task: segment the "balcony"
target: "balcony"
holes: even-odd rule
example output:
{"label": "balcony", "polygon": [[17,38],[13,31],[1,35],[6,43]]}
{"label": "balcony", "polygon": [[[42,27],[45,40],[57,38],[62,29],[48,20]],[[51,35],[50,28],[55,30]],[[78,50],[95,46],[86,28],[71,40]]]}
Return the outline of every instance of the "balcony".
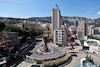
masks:
{"label": "balcony", "polygon": [[8,40],[4,41],[0,41],[1,44],[8,42],[11,42],[13,40]]}

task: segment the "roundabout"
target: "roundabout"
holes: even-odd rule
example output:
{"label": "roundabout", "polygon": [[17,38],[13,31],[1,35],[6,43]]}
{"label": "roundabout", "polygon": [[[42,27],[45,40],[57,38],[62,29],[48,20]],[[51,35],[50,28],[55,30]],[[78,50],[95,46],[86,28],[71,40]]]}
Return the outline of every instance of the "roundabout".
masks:
{"label": "roundabout", "polygon": [[41,45],[43,45],[42,41],[40,42],[38,42],[36,46],[35,44],[35,48],[34,48],[27,53],[26,58],[28,61],[39,60],[45,60],[43,59],[48,60],[54,60],[64,57],[65,53],[63,50],[59,49],[51,44],[52,43],[47,43],[48,48],[52,51],[45,53],[47,52],[42,52],[41,53],[40,48],[44,46]]}

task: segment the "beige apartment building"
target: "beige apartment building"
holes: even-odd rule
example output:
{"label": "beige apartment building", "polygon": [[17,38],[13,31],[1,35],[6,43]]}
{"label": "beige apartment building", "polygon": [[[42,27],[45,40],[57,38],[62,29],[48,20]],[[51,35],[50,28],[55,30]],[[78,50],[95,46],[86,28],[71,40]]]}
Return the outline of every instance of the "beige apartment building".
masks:
{"label": "beige apartment building", "polygon": [[49,37],[52,38],[52,36],[51,32],[48,27],[44,28],[43,29],[43,34],[48,34]]}
{"label": "beige apartment building", "polygon": [[83,39],[84,37],[84,31],[82,30],[77,30],[77,36],[79,39]]}
{"label": "beige apartment building", "polygon": [[83,30],[84,32],[84,36],[87,36],[88,32],[88,30],[87,23],[85,21],[82,21],[78,22],[78,28],[79,30]]}
{"label": "beige apartment building", "polygon": [[94,25],[89,25],[88,28],[88,35],[93,35],[94,33]]}
{"label": "beige apartment building", "polygon": [[52,24],[52,31],[51,31],[53,35],[53,43],[58,44],[67,45],[67,39],[66,32],[63,28],[63,27],[62,25],[60,29],[59,26],[60,28],[60,18],[59,9],[52,9],[52,19],[51,17],[52,21],[51,20]]}
{"label": "beige apartment building", "polygon": [[59,10],[57,9],[52,9],[52,18],[51,16],[52,22],[51,20],[52,24],[52,33],[53,35],[53,30],[58,29],[59,28],[60,18]]}

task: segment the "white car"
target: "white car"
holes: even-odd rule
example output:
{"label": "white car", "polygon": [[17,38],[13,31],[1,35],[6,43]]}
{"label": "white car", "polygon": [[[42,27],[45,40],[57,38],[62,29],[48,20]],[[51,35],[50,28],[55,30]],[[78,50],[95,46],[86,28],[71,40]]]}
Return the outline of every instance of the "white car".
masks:
{"label": "white car", "polygon": [[77,54],[73,51],[75,50],[69,49],[69,53],[72,55],[76,55]]}

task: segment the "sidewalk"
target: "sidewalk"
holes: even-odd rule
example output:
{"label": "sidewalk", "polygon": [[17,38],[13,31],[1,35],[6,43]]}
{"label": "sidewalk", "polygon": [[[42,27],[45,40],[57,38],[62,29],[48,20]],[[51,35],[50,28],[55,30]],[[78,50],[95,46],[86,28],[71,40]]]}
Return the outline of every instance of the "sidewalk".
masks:
{"label": "sidewalk", "polygon": [[[92,52],[88,50],[86,50],[87,52],[92,53],[94,52]],[[95,52],[96,55],[100,56],[100,54],[96,54]]]}

